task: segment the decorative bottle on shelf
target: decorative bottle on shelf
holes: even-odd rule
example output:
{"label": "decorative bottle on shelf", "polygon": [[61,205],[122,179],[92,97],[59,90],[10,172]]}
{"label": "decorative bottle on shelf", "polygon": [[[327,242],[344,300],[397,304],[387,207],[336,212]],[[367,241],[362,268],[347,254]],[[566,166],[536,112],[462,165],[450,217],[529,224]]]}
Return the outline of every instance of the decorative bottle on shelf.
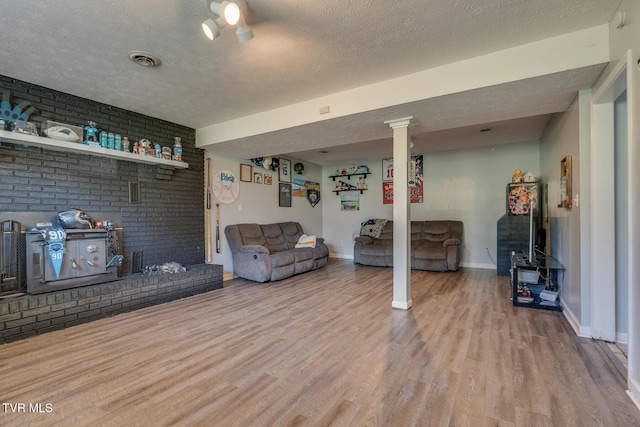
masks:
{"label": "decorative bottle on shelf", "polygon": [[125,137],[122,137],[122,151],[126,152],[130,152],[130,143],[127,136],[123,136]]}
{"label": "decorative bottle on shelf", "polygon": [[108,132],[104,131],[101,131],[100,134],[100,147],[105,148],[107,148],[108,144]]}
{"label": "decorative bottle on shelf", "polygon": [[174,137],[173,158],[173,160],[182,161],[182,149],[181,138],[179,137]]}

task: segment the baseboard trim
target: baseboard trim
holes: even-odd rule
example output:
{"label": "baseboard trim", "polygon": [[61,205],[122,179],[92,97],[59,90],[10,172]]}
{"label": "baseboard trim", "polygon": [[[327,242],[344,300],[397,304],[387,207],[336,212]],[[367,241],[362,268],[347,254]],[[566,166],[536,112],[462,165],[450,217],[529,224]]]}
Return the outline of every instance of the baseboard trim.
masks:
{"label": "baseboard trim", "polygon": [[625,333],[616,332],[616,342],[619,343],[624,344],[628,344],[628,335],[629,334]]}
{"label": "baseboard trim", "polygon": [[[497,270],[496,266],[492,264],[476,263],[467,263],[461,262],[459,267],[468,268],[486,269],[493,270]],[[344,259],[348,259],[353,260],[354,256],[351,254],[330,253],[328,258]]]}
{"label": "baseboard trim", "polygon": [[354,256],[352,255],[347,254],[329,253],[329,258],[345,259],[349,259],[353,260]]}
{"label": "baseboard trim", "polygon": [[[591,338],[591,334],[590,327],[586,327],[581,325],[574,313],[564,304],[562,304],[564,308],[563,313],[565,317],[578,337]],[[562,299],[560,302],[563,303]]]}
{"label": "baseboard trim", "polygon": [[585,327],[581,326],[578,334],[580,337],[587,338],[592,338],[592,335],[590,327]]}
{"label": "baseboard trim", "polygon": [[461,262],[459,267],[468,268],[486,269],[493,270],[497,270],[497,268],[494,264],[476,263],[471,263]]}
{"label": "baseboard trim", "polygon": [[640,409],[640,383],[633,378],[628,376],[627,381],[629,388],[626,392],[635,405]]}
{"label": "baseboard trim", "polygon": [[223,275],[223,281],[233,280],[236,276],[231,272],[224,272]]}

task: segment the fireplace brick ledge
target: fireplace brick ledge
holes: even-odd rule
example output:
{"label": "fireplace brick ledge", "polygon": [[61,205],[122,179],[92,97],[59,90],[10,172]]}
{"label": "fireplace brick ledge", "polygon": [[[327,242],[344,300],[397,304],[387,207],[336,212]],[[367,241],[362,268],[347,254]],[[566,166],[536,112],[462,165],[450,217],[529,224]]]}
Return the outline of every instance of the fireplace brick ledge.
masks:
{"label": "fireplace brick ledge", "polygon": [[127,276],[115,281],[35,295],[28,294],[18,297],[0,299],[0,344],[7,343],[103,318],[219,289],[223,287],[223,266],[215,264],[188,265],[186,272],[146,276],[139,273]]}

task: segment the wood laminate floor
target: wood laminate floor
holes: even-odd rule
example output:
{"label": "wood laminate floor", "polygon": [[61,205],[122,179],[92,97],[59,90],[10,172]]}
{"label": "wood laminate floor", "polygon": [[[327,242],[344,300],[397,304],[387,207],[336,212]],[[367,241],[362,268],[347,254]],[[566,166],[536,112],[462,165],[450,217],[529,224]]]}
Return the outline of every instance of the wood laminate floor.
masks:
{"label": "wood laminate floor", "polygon": [[625,388],[593,341],[576,337],[562,314],[510,306],[508,278],[496,277],[492,270],[462,269],[456,273],[412,272],[413,307],[410,311],[392,310],[392,269],[358,266],[347,260],[330,260],[328,267],[275,283],[259,284],[236,279],[224,289],[0,346],[0,426],[15,426],[375,426],[640,426],[640,412],[625,394]]}

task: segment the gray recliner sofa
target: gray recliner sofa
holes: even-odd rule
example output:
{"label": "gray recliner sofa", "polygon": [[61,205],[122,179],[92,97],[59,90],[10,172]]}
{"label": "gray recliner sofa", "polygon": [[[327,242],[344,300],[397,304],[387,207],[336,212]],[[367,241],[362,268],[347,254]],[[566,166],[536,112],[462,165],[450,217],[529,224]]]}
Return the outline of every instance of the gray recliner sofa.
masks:
{"label": "gray recliner sofa", "polygon": [[[419,270],[440,271],[457,271],[460,261],[460,247],[462,240],[463,223],[460,221],[442,220],[440,221],[411,221],[411,268]],[[373,237],[369,235],[363,235],[356,237],[354,247],[354,263],[363,265],[389,267],[393,266],[393,221],[386,221],[378,237]]]}
{"label": "gray recliner sofa", "polygon": [[296,221],[261,225],[253,223],[229,225],[225,227],[225,234],[232,253],[233,267],[234,274],[239,277],[259,282],[276,281],[323,267],[328,261],[329,250],[322,238],[316,238],[315,247],[295,248],[300,237],[304,234],[301,225]]}

